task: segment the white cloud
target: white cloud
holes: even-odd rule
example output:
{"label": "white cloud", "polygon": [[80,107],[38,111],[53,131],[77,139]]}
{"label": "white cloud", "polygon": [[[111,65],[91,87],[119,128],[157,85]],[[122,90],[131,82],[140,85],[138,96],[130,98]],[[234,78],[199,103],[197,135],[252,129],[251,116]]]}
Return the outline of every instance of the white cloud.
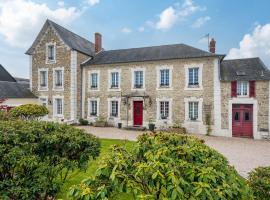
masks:
{"label": "white cloud", "polygon": [[87,0],[88,4],[92,6],[93,6],[99,3],[101,1],[99,0]]}
{"label": "white cloud", "polygon": [[159,18],[158,22],[155,23],[155,28],[161,30],[165,31],[170,29],[171,28],[175,25],[177,21],[185,20],[186,18],[187,17],[193,14],[198,11],[203,11],[207,9],[204,7],[199,6],[195,5],[193,1],[191,0],[185,0],[183,4],[181,6],[179,3],[169,7],[162,11],[160,15],[159,13]]}
{"label": "white cloud", "polygon": [[69,23],[78,17],[81,13],[78,9],[74,7],[51,9],[45,4],[39,4],[34,2],[30,0],[13,0],[11,1],[7,1],[0,3],[0,33],[4,36],[5,40],[9,45],[19,47],[28,47],[33,41],[38,32],[47,18],[48,18],[57,22],[65,25]]}
{"label": "white cloud", "polygon": [[63,1],[58,1],[57,4],[62,7],[63,6],[65,5],[65,2]]}
{"label": "white cloud", "polygon": [[209,16],[204,16],[206,17],[201,17],[196,20],[192,25],[192,28],[198,28],[202,27],[205,23],[211,19]]}
{"label": "white cloud", "polygon": [[144,32],[145,30],[144,26],[140,26],[142,27],[139,27],[138,31],[140,32]]}
{"label": "white cloud", "polygon": [[226,56],[226,59],[242,58],[253,57],[258,57],[262,58],[262,59],[269,68],[270,66],[270,23],[269,23],[262,26],[263,25],[257,25],[251,34],[246,34],[240,42],[239,44],[239,48],[233,48],[229,50],[228,56]]}
{"label": "white cloud", "polygon": [[121,32],[122,31],[124,33],[128,34],[132,32],[133,31],[129,28],[126,27],[122,28]]}

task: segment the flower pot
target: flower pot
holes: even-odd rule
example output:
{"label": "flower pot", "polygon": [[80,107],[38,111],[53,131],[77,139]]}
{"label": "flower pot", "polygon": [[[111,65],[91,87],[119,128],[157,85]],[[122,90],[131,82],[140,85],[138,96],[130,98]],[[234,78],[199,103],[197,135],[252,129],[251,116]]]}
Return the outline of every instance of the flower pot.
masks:
{"label": "flower pot", "polygon": [[122,127],[122,123],[118,123],[118,128],[121,129]]}
{"label": "flower pot", "polygon": [[155,127],[155,124],[150,123],[149,125],[149,129],[150,131],[154,131]]}

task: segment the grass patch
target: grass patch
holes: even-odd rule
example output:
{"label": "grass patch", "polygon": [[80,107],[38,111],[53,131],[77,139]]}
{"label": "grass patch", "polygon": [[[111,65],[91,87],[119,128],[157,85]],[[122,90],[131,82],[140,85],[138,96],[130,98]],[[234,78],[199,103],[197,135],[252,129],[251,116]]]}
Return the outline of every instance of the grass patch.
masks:
{"label": "grass patch", "polygon": [[[57,199],[68,199],[67,196],[69,189],[72,185],[78,184],[83,180],[93,175],[98,167],[99,163],[103,157],[107,155],[110,151],[110,146],[116,144],[123,146],[126,146],[127,149],[131,149],[135,143],[130,141],[119,140],[105,139],[101,139],[101,153],[99,157],[95,160],[90,162],[89,166],[86,171],[82,171],[76,170],[69,175],[65,183],[61,189],[57,196]],[[131,195],[126,194],[121,194],[114,198],[117,200],[133,199]]]}

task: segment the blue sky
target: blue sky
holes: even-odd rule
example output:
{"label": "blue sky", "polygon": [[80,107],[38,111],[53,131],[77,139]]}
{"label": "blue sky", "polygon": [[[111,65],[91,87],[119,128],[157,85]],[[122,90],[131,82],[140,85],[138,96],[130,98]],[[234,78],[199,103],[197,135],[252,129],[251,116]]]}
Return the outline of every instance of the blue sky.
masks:
{"label": "blue sky", "polygon": [[28,77],[29,66],[28,56],[23,54],[31,44],[47,18],[48,18],[64,26],[89,40],[93,41],[94,32],[100,32],[103,36],[103,47],[106,49],[115,49],[178,43],[184,43],[202,49],[207,50],[207,40],[201,39],[205,34],[210,33],[210,36],[215,38],[217,42],[217,53],[228,54],[228,58],[236,58],[260,56],[266,64],[270,67],[270,15],[269,11],[270,5],[270,0],[260,0],[259,3],[255,0],[197,0],[139,0],[135,1],[127,0],[67,0],[61,1],[49,0],[45,1],[37,0],[0,0],[0,63],[10,71],[13,75],[23,77]]}

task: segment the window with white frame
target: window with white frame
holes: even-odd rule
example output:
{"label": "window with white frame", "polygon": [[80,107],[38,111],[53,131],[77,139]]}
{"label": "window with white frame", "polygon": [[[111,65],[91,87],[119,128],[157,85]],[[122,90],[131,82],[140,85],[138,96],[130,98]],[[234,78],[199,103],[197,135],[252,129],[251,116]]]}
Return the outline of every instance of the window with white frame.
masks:
{"label": "window with white frame", "polygon": [[90,110],[89,109],[90,116],[97,116],[98,105],[97,100],[90,100],[89,103],[90,104],[89,108]]}
{"label": "window with white frame", "polygon": [[198,120],[198,116],[199,102],[189,102],[188,104],[189,108],[188,106],[189,112],[189,120],[195,121]]}
{"label": "window with white frame", "polygon": [[143,71],[134,71],[134,88],[138,89],[143,88],[144,82],[143,84],[144,78],[144,76]]}
{"label": "window with white frame", "polygon": [[90,85],[91,89],[97,89],[98,87],[98,73],[91,73],[90,78]]}
{"label": "window with white frame", "polygon": [[114,88],[119,88],[119,72],[111,72],[111,86],[112,90]]}
{"label": "window with white frame", "polygon": [[118,110],[118,105],[119,107],[118,102],[117,100],[113,100],[111,101],[110,116],[113,117],[118,117],[118,113],[119,115]]}
{"label": "window with white frame", "polygon": [[61,69],[57,69],[55,70],[54,71],[54,87],[57,88],[63,88],[63,70]]}
{"label": "window with white frame", "polygon": [[188,71],[188,87],[199,87],[199,68],[189,68]]}
{"label": "window with white frame", "polygon": [[40,104],[47,107],[48,105],[48,98],[46,97],[40,97],[39,100]]}
{"label": "window with white frame", "polygon": [[47,61],[48,63],[53,62],[55,62],[55,53],[56,55],[55,48],[55,44],[48,44],[47,47]]}
{"label": "window with white frame", "polygon": [[160,101],[160,118],[163,119],[168,119],[169,117],[169,101]]}
{"label": "window with white frame", "polygon": [[169,87],[170,83],[170,70],[168,69],[161,69],[160,72],[160,87]]}
{"label": "window with white frame", "polygon": [[248,81],[238,81],[237,84],[237,96],[248,96],[248,91],[249,93],[248,88],[249,88]]}
{"label": "window with white frame", "polygon": [[55,115],[58,116],[63,116],[63,98],[55,98],[54,102],[55,106],[54,104]]}
{"label": "window with white frame", "polygon": [[39,73],[40,73],[39,76],[40,80],[39,81],[39,88],[42,89],[46,89],[48,86],[48,71],[46,70],[40,70]]}

